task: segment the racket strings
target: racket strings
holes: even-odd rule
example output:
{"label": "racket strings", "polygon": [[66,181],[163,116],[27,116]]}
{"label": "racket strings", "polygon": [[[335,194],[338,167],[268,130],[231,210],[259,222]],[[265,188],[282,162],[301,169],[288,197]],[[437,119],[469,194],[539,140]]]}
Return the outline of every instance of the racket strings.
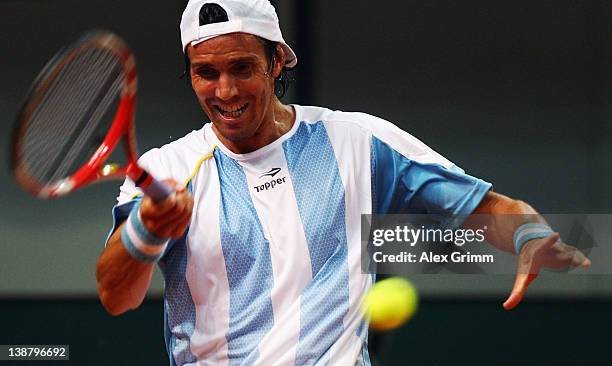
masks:
{"label": "racket strings", "polygon": [[88,64],[98,68],[101,60],[96,61],[92,52],[88,52],[74,59],[71,63],[62,68],[59,74],[49,86],[44,98],[32,115],[30,123],[29,131],[44,131],[46,136],[30,134],[30,138],[26,140],[26,151],[30,152],[31,170],[38,173],[36,178],[48,180],[44,178],[49,172],[62,151],[63,147],[70,142],[66,138],[74,128],[75,124],[88,106],[87,102],[95,91],[95,88],[86,88],[88,81],[97,82],[88,75],[82,76],[82,70]]}
{"label": "racket strings", "polygon": [[[81,71],[86,63],[90,62],[93,53],[89,52],[73,60],[71,64],[61,69],[58,75],[48,87],[44,97],[33,112],[29,122],[29,130],[48,128],[52,126],[50,122],[56,122],[63,118],[63,123],[54,123],[53,128],[47,132],[52,136],[63,136],[69,130],[72,125],[71,121],[77,118],[83,112],[77,107],[86,108],[88,105],[81,103],[81,99],[86,99],[95,89],[86,89],[83,94],[83,86],[76,82],[80,80],[84,83],[87,79],[78,79],[83,76]],[[99,63],[92,63],[91,66],[99,66]],[[73,100],[73,103],[67,103],[67,99]]]}
{"label": "racket strings", "polygon": [[[80,92],[82,87],[76,83],[82,75],[81,71],[85,64],[91,62],[92,52],[88,52],[72,60],[69,65],[60,69],[57,77],[55,77],[54,82],[47,86],[47,90],[39,104],[37,109],[33,111],[32,115],[30,119],[31,128],[40,128],[45,126],[36,125],[51,121],[56,121],[59,113],[65,113],[66,115],[77,112],[69,107],[79,106],[79,103],[67,104],[63,101],[66,96],[61,94],[63,92],[69,93],[68,97],[77,98],[83,96],[80,93],[75,95],[74,91],[67,89],[71,87]],[[93,66],[99,66],[96,62]],[[43,117],[39,118],[42,113]]]}
{"label": "racket strings", "polygon": [[[92,105],[95,108],[88,110],[89,119],[83,118],[73,136],[73,144],[66,144],[69,149],[65,156],[59,160],[60,164],[53,174],[49,180],[52,181],[65,176],[72,164],[78,157],[87,143],[91,142],[91,138],[96,129],[112,103],[118,95],[123,83],[123,75],[119,73],[110,83],[110,86],[105,85],[103,89],[106,93],[96,93],[96,97]],[[104,83],[109,83],[105,78]],[[96,80],[96,82],[102,82],[102,80]]]}
{"label": "racket strings", "polygon": [[[84,74],[83,71],[88,65],[97,70],[107,71],[108,58],[103,59],[98,56],[94,50],[80,55],[74,59],[62,69],[60,74],[49,87],[47,93],[47,98],[40,103],[33,120],[31,131],[47,131],[48,135],[43,139],[30,139],[36,146],[28,146],[28,151],[37,152],[36,156],[32,156],[34,162],[38,162],[38,166],[33,166],[32,170],[39,172],[40,179],[47,175],[60,156],[66,145],[70,144],[72,139],[66,139],[75,128],[89,106],[104,74],[100,73],[93,74],[89,73]],[[63,144],[54,144],[63,140]]]}
{"label": "racket strings", "polygon": [[61,164],[49,180],[53,181],[59,178],[66,176],[73,162],[76,161],[86,144],[90,142],[92,136],[99,126],[99,123],[108,110],[108,108],[115,98],[122,85],[123,78],[116,78],[113,82],[110,90],[102,99],[89,120],[75,140],[75,143],[70,148],[65,157],[60,160]]}
{"label": "racket strings", "polygon": [[119,97],[124,84],[124,79],[121,64],[116,55],[104,49],[88,48],[78,54],[61,66],[61,69],[48,85],[44,95],[30,114],[23,150],[30,174],[41,183],[46,185],[66,176],[72,168],[80,166],[90,154],[96,131],[106,130],[108,126],[102,126],[105,122],[112,123],[112,115],[108,112],[115,112],[111,106]]}

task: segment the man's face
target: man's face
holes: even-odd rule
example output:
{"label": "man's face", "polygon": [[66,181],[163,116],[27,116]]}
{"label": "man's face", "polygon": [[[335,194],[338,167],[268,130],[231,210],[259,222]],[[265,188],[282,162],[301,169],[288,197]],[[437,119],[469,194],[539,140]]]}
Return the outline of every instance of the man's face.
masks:
{"label": "man's face", "polygon": [[[272,109],[274,86],[274,75],[266,76],[269,66],[262,42],[252,35],[240,33],[234,33],[213,38],[188,48],[187,53],[191,63],[190,73],[193,87],[201,105],[210,119],[217,133],[223,142],[240,143],[248,139],[255,140],[263,133],[268,126],[274,124]],[[249,141],[250,145],[255,141]]]}

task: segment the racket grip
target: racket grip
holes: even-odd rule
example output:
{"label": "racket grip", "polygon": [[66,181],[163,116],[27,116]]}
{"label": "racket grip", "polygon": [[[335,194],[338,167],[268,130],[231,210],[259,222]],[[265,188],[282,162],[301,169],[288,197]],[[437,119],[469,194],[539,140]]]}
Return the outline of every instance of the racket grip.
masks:
{"label": "racket grip", "polygon": [[126,171],[127,175],[133,180],[136,186],[140,188],[145,194],[153,199],[157,203],[164,201],[169,196],[174,193],[174,189],[171,187],[157,180],[146,171],[136,164],[130,164]]}
{"label": "racket grip", "polygon": [[141,187],[144,193],[153,199],[157,203],[164,201],[167,197],[174,193],[174,190],[169,186],[153,178],[150,183],[147,187]]}

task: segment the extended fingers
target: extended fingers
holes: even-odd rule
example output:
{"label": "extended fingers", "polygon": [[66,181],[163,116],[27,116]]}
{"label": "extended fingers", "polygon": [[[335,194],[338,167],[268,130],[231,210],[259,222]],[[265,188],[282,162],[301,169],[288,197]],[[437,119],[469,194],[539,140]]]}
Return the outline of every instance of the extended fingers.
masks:
{"label": "extended fingers", "polygon": [[570,267],[574,268],[579,267],[591,267],[591,261],[579,250],[575,247],[559,242],[551,249],[554,250],[553,255],[556,262],[548,265],[548,267],[556,268],[563,267]]}
{"label": "extended fingers", "polygon": [[523,297],[529,284],[537,278],[538,274],[536,273],[522,273],[518,272],[516,276],[514,285],[511,293],[508,298],[503,304],[504,310],[510,310],[514,308],[519,304]]}
{"label": "extended fingers", "polygon": [[519,254],[517,266],[517,272],[511,293],[508,298],[503,304],[504,309],[509,310],[513,309],[519,304],[523,297],[529,284],[537,278],[540,269],[534,260],[534,253],[538,252],[542,247],[549,248],[558,240],[558,234],[556,238],[552,234],[546,241],[538,243],[533,242],[538,246],[526,248]]}
{"label": "extended fingers", "polygon": [[558,233],[554,233],[549,236],[540,240],[536,239],[526,245],[519,255],[517,269],[517,273],[512,291],[508,298],[503,304],[504,309],[511,310],[519,304],[523,297],[529,285],[537,278],[541,267],[550,267],[554,268],[571,266],[572,267],[589,267],[591,262],[584,254],[574,247],[565,244],[560,241],[560,237]]}

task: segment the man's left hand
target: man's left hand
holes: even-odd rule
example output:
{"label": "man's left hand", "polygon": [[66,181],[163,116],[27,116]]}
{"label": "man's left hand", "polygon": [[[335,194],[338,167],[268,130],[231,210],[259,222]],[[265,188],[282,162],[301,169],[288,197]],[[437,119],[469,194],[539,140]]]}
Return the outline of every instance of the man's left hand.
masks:
{"label": "man's left hand", "polygon": [[565,268],[590,267],[591,261],[581,252],[576,248],[562,242],[558,233],[555,233],[545,238],[535,239],[528,242],[521,250],[518,257],[517,273],[512,291],[510,295],[503,305],[506,310],[511,310],[520,303],[529,284],[535,280],[540,272],[541,268],[561,269]]}

